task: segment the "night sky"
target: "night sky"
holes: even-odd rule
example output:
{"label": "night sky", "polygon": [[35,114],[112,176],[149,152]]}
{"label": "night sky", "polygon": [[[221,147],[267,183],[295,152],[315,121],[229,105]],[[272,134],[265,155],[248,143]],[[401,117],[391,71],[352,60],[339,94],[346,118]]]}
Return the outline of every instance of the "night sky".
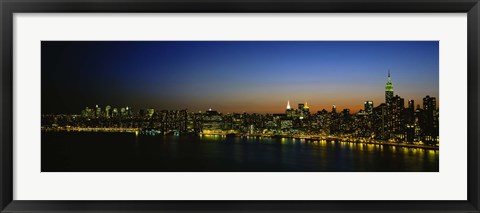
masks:
{"label": "night sky", "polygon": [[132,107],[134,111],[147,108],[164,109],[187,109],[191,111],[204,111],[210,108],[223,112],[276,113],[284,112],[288,99],[295,109],[298,103],[307,102],[312,113],[322,109],[330,110],[332,105],[336,105],[338,111],[348,107],[352,112],[356,112],[363,107],[364,100],[372,100],[376,106],[384,102],[384,92],[389,68],[395,93],[406,100],[414,99],[416,104],[422,104],[422,98],[428,95],[439,98],[439,43],[435,41],[373,41],[369,42],[341,41],[42,41],[41,66],[42,113],[78,113],[87,106],[93,107],[97,104],[103,108],[107,105],[114,107]]}

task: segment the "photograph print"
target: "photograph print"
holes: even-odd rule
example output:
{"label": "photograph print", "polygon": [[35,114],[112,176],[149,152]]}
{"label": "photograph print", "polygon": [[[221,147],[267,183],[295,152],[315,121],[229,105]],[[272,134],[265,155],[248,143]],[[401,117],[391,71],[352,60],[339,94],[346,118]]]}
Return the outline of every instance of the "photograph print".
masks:
{"label": "photograph print", "polygon": [[439,41],[41,41],[41,172],[439,172]]}

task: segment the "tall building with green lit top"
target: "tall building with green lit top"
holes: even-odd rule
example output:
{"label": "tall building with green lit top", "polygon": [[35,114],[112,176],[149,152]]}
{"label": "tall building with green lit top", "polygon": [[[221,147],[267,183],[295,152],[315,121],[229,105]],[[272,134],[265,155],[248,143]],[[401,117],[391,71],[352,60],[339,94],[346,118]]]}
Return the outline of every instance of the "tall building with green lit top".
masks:
{"label": "tall building with green lit top", "polygon": [[394,96],[394,90],[392,82],[391,84],[390,74],[390,70],[388,70],[388,78],[385,88],[385,103],[389,104]]}

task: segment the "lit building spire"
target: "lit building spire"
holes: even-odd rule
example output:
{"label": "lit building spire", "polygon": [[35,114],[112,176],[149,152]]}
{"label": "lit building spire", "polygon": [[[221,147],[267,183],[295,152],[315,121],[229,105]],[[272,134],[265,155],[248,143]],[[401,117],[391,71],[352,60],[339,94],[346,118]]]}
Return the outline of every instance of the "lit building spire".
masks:
{"label": "lit building spire", "polygon": [[390,100],[393,98],[394,94],[394,90],[393,85],[391,81],[390,74],[390,68],[388,71],[388,77],[387,82],[385,88],[385,103],[389,104]]}
{"label": "lit building spire", "polygon": [[288,99],[287,104],[287,110],[291,109],[291,107]]}
{"label": "lit building spire", "polygon": [[307,102],[305,102],[305,104],[304,108],[308,109],[309,108]]}
{"label": "lit building spire", "polygon": [[390,73],[390,69],[388,69],[388,83],[391,83]]}

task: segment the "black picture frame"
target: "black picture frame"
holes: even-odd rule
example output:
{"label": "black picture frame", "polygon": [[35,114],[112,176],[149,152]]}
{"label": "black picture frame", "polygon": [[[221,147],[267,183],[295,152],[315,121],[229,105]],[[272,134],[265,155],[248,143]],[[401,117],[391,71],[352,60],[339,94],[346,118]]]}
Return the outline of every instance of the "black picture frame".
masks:
{"label": "black picture frame", "polygon": [[[314,211],[325,212],[390,212],[480,212],[479,203],[479,130],[478,126],[479,116],[478,112],[479,78],[479,35],[480,5],[478,0],[335,0],[212,0],[87,0],[83,1],[53,0],[0,0],[1,16],[1,55],[0,59],[1,69],[1,107],[0,134],[1,138],[0,149],[0,208],[1,212],[106,212],[135,212],[139,211],[170,212],[285,212],[310,212]],[[335,13],[343,12],[352,13],[468,13],[468,19],[468,199],[464,201],[275,201],[271,200],[259,201],[21,201],[13,200],[13,160],[12,156],[13,134],[13,78],[13,13],[39,13],[101,13],[133,12],[150,13],[158,12],[165,13],[176,12],[180,13],[191,12],[195,13],[210,12],[248,13],[253,12],[320,13],[324,12]]]}

